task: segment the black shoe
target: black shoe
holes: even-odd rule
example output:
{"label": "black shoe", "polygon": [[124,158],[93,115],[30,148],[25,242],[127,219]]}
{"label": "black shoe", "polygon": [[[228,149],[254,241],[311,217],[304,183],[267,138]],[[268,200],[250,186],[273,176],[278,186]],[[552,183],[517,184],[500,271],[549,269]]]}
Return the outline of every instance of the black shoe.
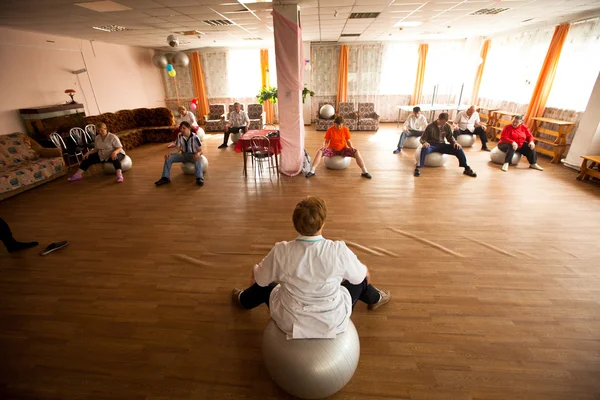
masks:
{"label": "black shoe", "polygon": [[482,147],[481,151],[485,151],[490,152],[491,150],[485,146],[482,146]]}
{"label": "black shoe", "polygon": [[61,242],[57,242],[49,244],[39,255],[44,256],[50,253],[60,249],[68,245],[68,241],[59,241]]}
{"label": "black shoe", "polygon": [[11,253],[33,247],[37,246],[40,243],[36,242],[20,242],[16,241],[11,244],[6,246],[9,253]]}
{"label": "black shoe", "polygon": [[227,148],[228,147],[226,143],[221,144],[223,145],[218,146],[219,149]]}
{"label": "black shoe", "polygon": [[158,181],[155,182],[155,185],[158,186],[165,184],[170,183],[170,179],[165,177],[161,177]]}
{"label": "black shoe", "polygon": [[419,167],[415,167],[414,174],[415,177],[419,177],[420,175],[420,169]]}
{"label": "black shoe", "polygon": [[397,148],[397,149],[393,151],[393,154],[397,154],[401,152],[402,150],[401,148]]}
{"label": "black shoe", "polygon": [[204,180],[201,178],[197,178],[196,181],[198,186],[203,186],[204,184]]}
{"label": "black shoe", "polygon": [[362,173],[361,176],[362,177],[369,179],[372,179],[372,177],[368,172],[366,173]]}
{"label": "black shoe", "polygon": [[468,168],[465,168],[464,172],[463,170],[463,174],[464,174],[471,177],[477,177],[477,175],[469,166]]}
{"label": "black shoe", "polygon": [[315,175],[316,174],[312,172],[308,172],[305,176],[307,178],[309,178]]}

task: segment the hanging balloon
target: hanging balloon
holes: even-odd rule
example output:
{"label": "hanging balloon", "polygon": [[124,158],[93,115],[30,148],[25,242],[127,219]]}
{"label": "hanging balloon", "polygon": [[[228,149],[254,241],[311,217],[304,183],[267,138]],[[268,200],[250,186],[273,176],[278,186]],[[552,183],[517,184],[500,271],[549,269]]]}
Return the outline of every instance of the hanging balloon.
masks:
{"label": "hanging balloon", "polygon": [[173,71],[174,69],[173,65],[171,64],[167,64],[166,66],[166,70],[169,72]]}
{"label": "hanging balloon", "polygon": [[168,72],[168,75],[171,77],[175,77],[176,75],[176,71],[174,70],[172,70]]}
{"label": "hanging balloon", "polygon": [[190,106],[191,110],[196,110],[197,106],[196,104],[192,102]]}
{"label": "hanging balloon", "polygon": [[163,54],[159,53],[157,53],[152,57],[152,61],[153,65],[161,69],[166,67],[168,63],[167,57]]}
{"label": "hanging balloon", "polygon": [[182,52],[177,52],[173,57],[173,64],[174,64],[181,67],[187,67],[189,64],[189,59],[188,55]]}
{"label": "hanging balloon", "polygon": [[198,102],[197,98],[194,98],[191,102],[193,103],[191,104],[196,104],[196,106]]}

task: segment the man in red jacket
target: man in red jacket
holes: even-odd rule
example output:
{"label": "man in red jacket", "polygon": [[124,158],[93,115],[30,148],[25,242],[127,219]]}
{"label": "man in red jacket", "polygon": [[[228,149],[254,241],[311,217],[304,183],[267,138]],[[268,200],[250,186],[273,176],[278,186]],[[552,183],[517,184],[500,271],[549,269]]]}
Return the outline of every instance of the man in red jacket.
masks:
{"label": "man in red jacket", "polygon": [[537,156],[535,148],[534,138],[526,125],[523,125],[523,116],[517,115],[514,118],[511,124],[505,126],[501,134],[501,138],[497,147],[502,151],[506,153],[505,161],[501,169],[505,172],[507,171],[515,151],[525,156],[528,160],[530,164],[530,168],[543,171],[543,168],[537,164]]}

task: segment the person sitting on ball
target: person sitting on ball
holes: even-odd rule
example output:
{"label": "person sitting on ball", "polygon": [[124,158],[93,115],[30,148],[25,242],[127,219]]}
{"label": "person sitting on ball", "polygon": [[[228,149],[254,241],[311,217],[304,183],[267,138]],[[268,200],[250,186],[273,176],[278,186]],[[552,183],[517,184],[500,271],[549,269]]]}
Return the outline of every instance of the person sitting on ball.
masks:
{"label": "person sitting on ball", "polygon": [[534,137],[527,126],[523,124],[523,116],[518,115],[513,118],[512,123],[505,126],[502,131],[499,143],[497,148],[506,153],[505,161],[501,169],[505,172],[507,171],[510,163],[515,152],[522,154],[526,157],[530,164],[530,168],[543,171],[543,168],[537,164],[537,155],[535,149]]}
{"label": "person sitting on ball", "polygon": [[333,156],[351,157],[355,158],[358,165],[361,169],[361,176],[370,180],[372,177],[368,172],[365,166],[364,161],[359,151],[353,147],[349,130],[346,126],[343,126],[343,116],[336,116],[334,120],[334,125],[327,130],[324,139],[325,139],[322,147],[318,150],[312,165],[311,171],[306,174],[306,178],[313,177],[322,157],[335,157]]}
{"label": "person sitting on ball", "polygon": [[416,106],[413,109],[413,113],[409,115],[404,123],[403,127],[403,131],[398,142],[397,149],[392,153],[396,154],[401,152],[405,141],[409,137],[421,137],[424,131],[427,126],[427,121],[424,115],[422,115],[420,107]]}
{"label": "person sitting on ball", "polygon": [[455,129],[453,135],[456,140],[459,135],[472,135],[474,134],[479,136],[482,143],[482,151],[491,151],[487,147],[487,135],[485,129],[485,124],[481,123],[479,115],[474,106],[470,106],[467,110],[458,113],[454,121],[454,127]]}
{"label": "person sitting on ball", "polygon": [[241,131],[244,133],[248,131],[249,123],[250,123],[249,118],[246,112],[241,109],[241,104],[235,101],[234,106],[234,111],[230,112],[228,116],[228,122],[225,127],[224,138],[224,142],[217,148],[226,148],[228,144],[229,137],[231,133],[238,133]]}
{"label": "person sitting on ball", "polygon": [[452,133],[452,128],[448,122],[448,114],[444,112],[439,115],[438,120],[433,122],[428,125],[420,140],[422,146],[421,148],[420,159],[415,168],[414,175],[416,177],[420,176],[420,169],[424,164],[426,156],[431,153],[436,152],[444,154],[450,154],[456,156],[459,161],[459,166],[464,168],[464,174],[475,178],[477,175],[470,167],[467,162],[466,156],[461,146],[456,141]]}
{"label": "person sitting on ball", "polygon": [[[187,122],[191,125],[192,129],[191,129],[193,133],[197,133],[199,129],[199,126],[196,119],[195,115],[191,112],[187,111],[186,107],[181,104],[178,108],[179,115],[180,115],[177,121],[179,125],[183,122]],[[173,135],[174,141],[167,146],[170,148],[175,147],[177,138],[181,132],[180,132],[179,126],[173,130]]]}
{"label": "person sitting on ball", "polygon": [[195,164],[196,181],[199,186],[203,186],[204,184],[201,159],[202,151],[202,145],[200,140],[196,134],[192,133],[191,126],[188,122],[185,121],[180,124],[180,128],[181,133],[178,137],[176,144],[176,148],[174,152],[165,154],[165,159],[162,176],[155,184],[157,186],[170,183],[170,170],[173,163],[189,162]]}
{"label": "person sitting on ball", "polygon": [[94,143],[94,148],[85,154],[79,168],[75,174],[67,180],[73,182],[83,179],[83,174],[90,166],[95,164],[111,162],[116,170],[117,182],[121,184],[124,180],[122,173],[122,168],[121,163],[125,158],[125,153],[122,144],[117,136],[108,132],[106,124],[102,123],[97,123],[96,128],[97,134]]}
{"label": "person sitting on ball", "polygon": [[296,339],[313,338],[332,338],[345,331],[355,303],[359,300],[367,304],[370,310],[374,310],[388,303],[392,295],[388,291],[375,288],[371,283],[369,271],[343,241],[328,240],[321,236],[327,215],[327,208],[324,200],[317,197],[306,197],[296,204],[292,218],[295,229],[300,235],[294,241],[277,243],[265,258],[252,269],[251,276],[251,286],[244,290],[233,289],[232,298],[235,303],[246,309],[252,309],[264,303],[269,307],[271,317],[282,331],[290,338]]}

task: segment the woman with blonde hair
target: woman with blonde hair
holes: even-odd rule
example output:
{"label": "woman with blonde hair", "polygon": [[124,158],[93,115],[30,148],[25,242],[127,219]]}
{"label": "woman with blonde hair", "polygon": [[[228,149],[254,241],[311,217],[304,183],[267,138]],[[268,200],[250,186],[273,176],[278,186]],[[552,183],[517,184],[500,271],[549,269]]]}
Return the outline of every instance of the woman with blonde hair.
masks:
{"label": "woman with blonde hair", "polygon": [[96,127],[97,134],[95,140],[95,145],[94,149],[88,152],[83,156],[83,160],[78,170],[73,176],[68,179],[69,183],[83,179],[83,173],[92,165],[102,163],[111,162],[116,170],[117,182],[120,183],[124,182],[121,163],[125,157],[125,153],[122,144],[117,136],[108,132],[106,124],[97,122]]}

